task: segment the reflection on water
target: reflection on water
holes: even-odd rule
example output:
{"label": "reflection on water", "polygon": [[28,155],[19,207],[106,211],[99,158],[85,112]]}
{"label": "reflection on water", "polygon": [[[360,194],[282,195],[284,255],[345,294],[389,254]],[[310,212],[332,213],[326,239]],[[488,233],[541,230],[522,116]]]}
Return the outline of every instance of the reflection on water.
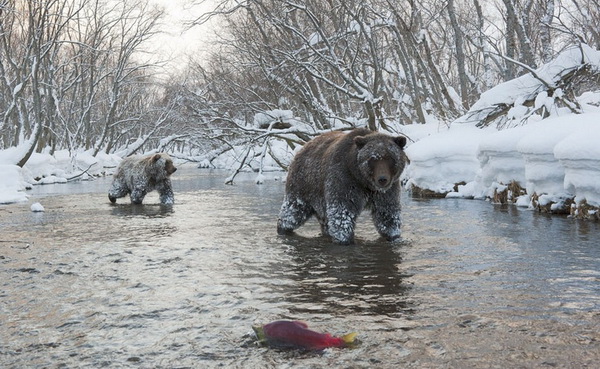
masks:
{"label": "reflection on water", "polygon": [[400,245],[391,245],[385,242],[364,242],[350,248],[338,245],[332,245],[328,237],[310,238],[296,236],[286,240],[289,246],[288,253],[291,257],[290,278],[297,282],[289,293],[289,301],[296,305],[290,312],[300,315],[307,312],[326,313],[333,311],[339,314],[360,314],[398,317],[406,314],[408,306],[405,300],[405,292],[409,287],[403,280],[405,276],[400,272],[398,267],[401,262]]}
{"label": "reflection on water", "polygon": [[[147,196],[143,205],[131,205],[124,199],[110,205],[106,193],[110,181],[49,186],[32,191],[32,201],[40,201],[47,211],[33,214],[26,203],[0,207],[0,368],[87,367],[184,368],[217,367],[252,368],[277,367],[320,368],[339,367],[366,368],[429,367],[593,367],[600,359],[600,248],[597,243],[600,224],[544,215],[513,207],[494,206],[483,201],[457,200],[414,200],[404,195],[403,241],[393,245],[380,240],[367,213],[358,220],[356,246],[338,246],[319,236],[320,228],[314,220],[289,237],[276,235],[276,218],[284,191],[281,181],[270,180],[261,186],[254,185],[254,174],[240,176],[235,186],[223,185],[226,174],[181,167],[172,179],[177,201],[173,206],[160,205],[156,194]],[[357,331],[362,344],[351,350],[328,350],[324,354],[273,350],[255,346],[250,326],[278,319],[307,320],[313,329],[339,334]]]}
{"label": "reflection on water", "polygon": [[126,204],[111,204],[111,215],[116,216],[130,216],[128,217],[137,216],[144,216],[149,218],[162,217],[166,217],[172,214],[174,210],[173,205],[155,204],[141,204],[137,205],[124,203]]}

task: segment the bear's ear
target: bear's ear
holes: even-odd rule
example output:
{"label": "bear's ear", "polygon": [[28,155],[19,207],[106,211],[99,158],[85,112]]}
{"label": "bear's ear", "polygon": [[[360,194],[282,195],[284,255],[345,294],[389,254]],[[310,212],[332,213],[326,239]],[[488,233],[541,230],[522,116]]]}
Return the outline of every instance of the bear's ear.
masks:
{"label": "bear's ear", "polygon": [[407,141],[406,137],[402,136],[396,136],[398,137],[394,137],[394,142],[402,149],[403,149],[407,142]]}
{"label": "bear's ear", "polygon": [[353,141],[359,150],[365,146],[367,142],[367,138],[364,136],[356,136]]}
{"label": "bear's ear", "polygon": [[153,162],[158,162],[156,161],[160,160],[161,156],[160,154],[155,154],[152,158]]}

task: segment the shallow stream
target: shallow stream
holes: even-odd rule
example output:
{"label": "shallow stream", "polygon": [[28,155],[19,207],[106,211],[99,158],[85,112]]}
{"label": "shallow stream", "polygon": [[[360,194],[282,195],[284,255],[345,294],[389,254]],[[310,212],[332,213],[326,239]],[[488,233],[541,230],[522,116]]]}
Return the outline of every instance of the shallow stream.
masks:
{"label": "shallow stream", "polygon": [[[600,359],[600,225],[477,200],[452,199],[416,200],[403,193],[403,241],[392,245],[379,239],[367,213],[360,218],[355,246],[337,246],[320,236],[317,221],[311,221],[292,236],[278,236],[275,229],[284,183],[270,179],[260,186],[253,182],[254,175],[239,176],[234,187],[222,184],[228,173],[182,167],[173,177],[175,206],[159,206],[157,193],[150,194],[142,205],[131,205],[125,198],[112,205],[106,197],[110,179],[34,187],[28,204],[0,205],[0,368],[349,368],[596,368]],[[313,329],[339,335],[356,330],[361,344],[352,349],[328,349],[321,353],[273,349],[256,345],[250,326],[281,319],[304,320]],[[38,201],[46,208],[44,213],[32,213],[28,206]]]}

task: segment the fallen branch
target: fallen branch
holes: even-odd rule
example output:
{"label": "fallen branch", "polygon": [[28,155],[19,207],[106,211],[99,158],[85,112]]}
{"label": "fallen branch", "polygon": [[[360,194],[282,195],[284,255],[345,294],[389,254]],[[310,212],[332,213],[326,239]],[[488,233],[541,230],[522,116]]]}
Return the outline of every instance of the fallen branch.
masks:
{"label": "fallen branch", "polygon": [[70,181],[83,175],[84,174],[86,174],[90,168],[96,164],[97,163],[92,163],[87,169],[83,171],[79,174],[72,177],[67,178],[67,181]]}
{"label": "fallen branch", "polygon": [[[549,93],[549,94],[556,98],[560,101],[575,114],[581,114],[582,112],[581,108],[576,101],[571,101],[565,98],[561,95],[557,96],[554,92],[559,88],[557,83],[552,84],[548,82],[538,75],[534,69],[523,63],[513,59],[501,54],[497,54],[502,58],[509,62],[513,63],[521,67],[526,70],[536,79],[541,82],[546,89]],[[568,74],[560,76],[558,82],[562,82]],[[581,68],[577,68],[578,71]]]}
{"label": "fallen branch", "polygon": [[248,147],[248,148],[245,155],[240,164],[236,170],[231,176],[226,179],[225,184],[232,185],[233,185],[233,181],[236,176],[240,173],[247,159],[250,154],[252,147]]}

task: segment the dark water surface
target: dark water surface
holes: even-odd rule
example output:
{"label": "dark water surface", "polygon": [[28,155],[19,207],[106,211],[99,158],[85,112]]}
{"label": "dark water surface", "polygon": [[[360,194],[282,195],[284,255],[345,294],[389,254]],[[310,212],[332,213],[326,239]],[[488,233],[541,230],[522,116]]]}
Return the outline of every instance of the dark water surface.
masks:
{"label": "dark water surface", "polygon": [[[600,358],[600,224],[559,217],[549,217],[527,210],[462,199],[418,200],[403,196],[403,241],[394,245],[379,240],[367,214],[360,218],[355,246],[336,246],[320,236],[318,224],[313,220],[292,237],[276,236],[276,217],[284,193],[281,181],[267,180],[263,186],[253,184],[254,175],[241,176],[234,187],[222,184],[228,173],[215,173],[190,167],[179,170],[173,178],[177,204],[171,207],[158,205],[158,195],[150,194],[142,206],[131,206],[125,198],[111,206],[106,193],[111,179],[34,188],[29,204],[0,205],[0,368],[522,368],[599,368]],[[329,349],[320,353],[276,350],[255,345],[250,326],[280,319],[306,320],[312,329],[340,334],[356,331],[361,342],[355,349]],[[31,213],[29,205],[39,200],[45,208],[45,213]]]}

